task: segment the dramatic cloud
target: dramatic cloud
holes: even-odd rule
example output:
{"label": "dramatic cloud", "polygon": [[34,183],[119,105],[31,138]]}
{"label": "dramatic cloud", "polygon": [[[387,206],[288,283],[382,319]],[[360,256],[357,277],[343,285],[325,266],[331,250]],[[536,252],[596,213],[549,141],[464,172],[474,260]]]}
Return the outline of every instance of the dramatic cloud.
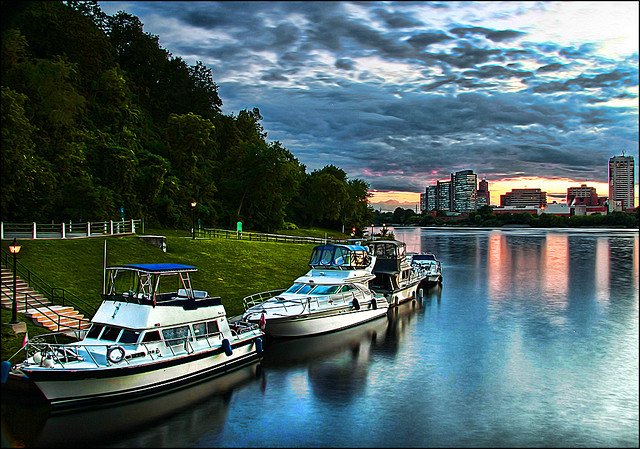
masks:
{"label": "dramatic cloud", "polygon": [[607,159],[622,152],[638,157],[638,2],[235,2],[99,2],[108,15],[123,10],[141,18],[146,32],[159,36],[162,47],[191,64],[201,61],[212,70],[227,114],[259,107],[269,140],[279,140],[311,171],[332,163],[344,169],[351,178],[364,179],[373,190],[417,192],[456,171],[470,169],[491,182],[516,177],[575,180],[579,182],[607,183]]}

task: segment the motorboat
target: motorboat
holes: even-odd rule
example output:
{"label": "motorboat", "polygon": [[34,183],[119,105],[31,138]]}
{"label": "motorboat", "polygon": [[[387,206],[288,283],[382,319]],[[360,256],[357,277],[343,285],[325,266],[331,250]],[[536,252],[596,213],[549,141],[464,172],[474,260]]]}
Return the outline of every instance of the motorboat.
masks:
{"label": "motorboat", "polygon": [[384,295],[391,306],[396,306],[404,302],[415,299],[419,285],[424,280],[424,274],[412,266],[407,257],[406,248],[406,243],[395,240],[372,240],[367,243],[371,254],[376,259],[373,271],[375,278],[371,283],[371,287],[374,291]]}
{"label": "motorboat", "polygon": [[310,269],[305,275],[296,278],[290,288],[258,293],[244,298],[245,313],[241,316],[243,321],[259,324],[266,334],[273,337],[299,337],[322,334],[348,328],[387,315],[388,303],[385,298],[370,289],[369,284],[376,276],[371,272],[375,261],[365,246],[332,243],[317,246],[313,249],[309,264]]}
{"label": "motorboat", "polygon": [[441,262],[437,260],[436,256],[431,253],[422,253],[418,254],[412,254],[408,255],[411,265],[418,270],[424,275],[424,282],[429,285],[433,285],[437,284],[441,285],[443,280]]}
{"label": "motorboat", "polygon": [[122,400],[153,393],[164,392],[196,381],[218,376],[261,359],[263,351],[262,340],[264,334],[257,325],[241,321],[229,322],[220,298],[192,288],[191,274],[198,270],[194,266],[169,263],[127,264],[105,268],[104,273],[102,303],[91,320],[90,328],[73,340],[59,332],[35,337],[29,340],[23,348],[27,355],[24,361],[12,366],[10,360],[2,362],[2,381],[8,385],[33,384],[53,407],[67,407],[103,401]]}

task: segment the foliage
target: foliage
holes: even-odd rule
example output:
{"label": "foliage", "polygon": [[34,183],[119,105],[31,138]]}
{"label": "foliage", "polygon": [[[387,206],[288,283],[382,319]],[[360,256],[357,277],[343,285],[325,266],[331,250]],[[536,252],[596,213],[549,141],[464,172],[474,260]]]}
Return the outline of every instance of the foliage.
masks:
{"label": "foliage", "polygon": [[[145,32],[139,17],[120,11],[112,16],[103,13],[96,1],[3,2],[2,57],[2,214],[5,221],[64,221],[118,219],[120,206],[130,218],[144,217],[151,225],[189,229],[194,212],[204,226],[233,226],[240,219],[247,230],[275,231],[287,222],[302,226],[320,224],[338,229],[344,226],[364,226],[370,219],[367,184],[358,179],[349,180],[344,171],[332,165],[308,175],[304,166],[279,142],[268,142],[258,107],[241,111],[236,115],[221,114],[222,101],[211,71],[200,60],[192,67],[160,46],[159,37]],[[189,206],[192,200],[198,202],[195,211]]]}

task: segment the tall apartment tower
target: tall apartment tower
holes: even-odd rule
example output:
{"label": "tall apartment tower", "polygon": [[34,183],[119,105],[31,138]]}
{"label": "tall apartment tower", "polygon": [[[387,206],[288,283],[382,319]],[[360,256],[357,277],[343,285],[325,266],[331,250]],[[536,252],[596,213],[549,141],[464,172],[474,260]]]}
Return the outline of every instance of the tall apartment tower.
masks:
{"label": "tall apartment tower", "polygon": [[614,156],[609,159],[609,211],[616,210],[616,202],[620,202],[620,206],[621,210],[629,209],[634,207],[634,160],[632,156],[624,156],[624,152],[622,156]]}
{"label": "tall apartment tower", "polygon": [[440,211],[452,211],[451,203],[452,181],[439,181],[438,179],[436,187],[436,209]]}
{"label": "tall apartment tower", "polygon": [[452,196],[453,200],[453,210],[459,212],[468,212],[477,210],[477,175],[471,170],[462,170],[451,175],[453,194]]}
{"label": "tall apartment tower", "polygon": [[477,194],[477,203],[478,209],[483,206],[487,206],[490,205],[490,193],[487,180],[483,178],[479,183]]}

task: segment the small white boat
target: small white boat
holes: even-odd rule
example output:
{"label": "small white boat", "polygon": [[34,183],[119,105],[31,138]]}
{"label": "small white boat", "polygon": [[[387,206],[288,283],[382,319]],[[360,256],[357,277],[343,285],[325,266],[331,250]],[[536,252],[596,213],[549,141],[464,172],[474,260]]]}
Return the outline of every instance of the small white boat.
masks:
{"label": "small white boat", "polygon": [[424,275],[424,282],[430,285],[440,284],[441,286],[443,280],[441,262],[437,260],[436,256],[431,253],[423,253],[421,254],[412,254],[409,256],[411,265],[418,270]]}
{"label": "small white boat", "polygon": [[159,263],[155,264],[130,264],[106,268],[109,283],[103,294],[103,300],[92,320],[92,325],[80,340],[64,344],[59,342],[62,333],[48,334],[31,339],[25,347],[27,359],[12,367],[9,360],[2,362],[3,382],[34,385],[54,407],[74,406],[101,401],[126,399],[147,394],[168,391],[176,387],[222,374],[246,365],[262,358],[262,338],[264,334],[257,325],[242,322],[230,323],[219,297],[209,296],[207,292],[192,289],[190,274],[198,270],[193,266],[178,264]]}
{"label": "small white boat", "polygon": [[372,240],[367,243],[371,253],[376,259],[373,271],[375,278],[371,284],[371,288],[375,291],[384,295],[390,305],[396,306],[404,302],[416,299],[419,285],[424,279],[424,275],[420,270],[414,269],[407,257],[405,243],[397,240]]}
{"label": "small white boat", "polygon": [[242,319],[252,323],[259,323],[267,335],[274,337],[299,337],[327,333],[351,327],[387,315],[388,303],[384,297],[373,292],[369,287],[369,282],[376,277],[371,271],[376,258],[370,256],[367,248],[360,245],[328,244],[314,247],[309,264],[311,268],[306,274],[296,279],[289,289],[258,293],[244,299],[245,309]]}

